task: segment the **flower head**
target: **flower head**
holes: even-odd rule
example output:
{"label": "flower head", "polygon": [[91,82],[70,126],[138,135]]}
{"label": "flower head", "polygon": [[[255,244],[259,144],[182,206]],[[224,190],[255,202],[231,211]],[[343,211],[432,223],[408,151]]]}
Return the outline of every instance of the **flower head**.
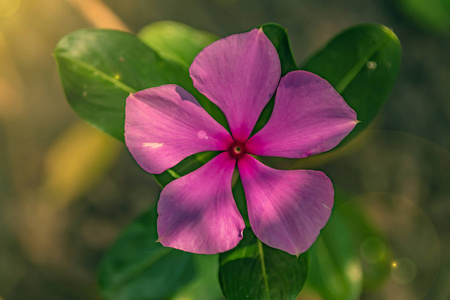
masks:
{"label": "flower head", "polygon": [[[165,85],[144,90],[127,97],[125,127],[125,138],[127,147],[140,166],[148,172],[158,174],[174,166],[188,156],[205,151],[223,151],[199,169],[169,183],[162,191],[158,205],[158,218],[157,223],[159,239],[162,245],[196,253],[211,254],[226,251],[236,246],[242,238],[245,224],[233,199],[231,182],[234,169],[237,164],[247,200],[249,222],[254,233],[261,241],[270,246],[297,255],[307,250],[315,240],[330,216],[334,198],[334,191],[331,181],[323,172],[306,170],[276,170],[265,165],[250,155],[302,158],[329,150],[336,146],[356,125],[356,114],[328,82],[316,75],[305,71],[292,71],[282,78],[279,58],[275,48],[260,28],[249,32],[230,36],[213,43],[198,54],[190,68],[190,75],[197,90],[219,107],[225,115],[230,128],[231,134],[211,117],[187,91],[177,85]],[[268,122],[257,134],[250,135],[261,112],[276,91],[275,106]]]}

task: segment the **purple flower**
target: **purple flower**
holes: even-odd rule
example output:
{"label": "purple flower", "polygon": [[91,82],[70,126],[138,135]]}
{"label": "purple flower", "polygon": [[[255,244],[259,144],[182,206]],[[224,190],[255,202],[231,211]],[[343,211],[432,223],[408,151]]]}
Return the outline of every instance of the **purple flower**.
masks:
{"label": "purple flower", "polygon": [[[242,238],[245,225],[233,198],[231,185],[233,171],[237,165],[246,195],[249,221],[255,235],[267,245],[297,255],[307,250],[315,240],[329,218],[334,200],[334,191],[330,179],[322,172],[307,170],[276,170],[265,165],[250,155],[302,158],[329,150],[336,146],[356,125],[356,114],[328,82],[316,75],[305,71],[292,71],[280,80],[281,70],[279,58],[275,48],[260,28],[249,32],[230,36],[213,43],[198,54],[190,68],[190,75],[196,88],[224,112],[232,135],[213,119],[186,90],[176,85],[165,85],[144,90],[128,96],[126,106],[125,133],[126,145],[139,165],[149,173],[158,174],[174,166],[186,157],[204,151],[223,151],[202,167],[170,183],[162,190],[158,206],[158,218],[157,222],[159,241],[165,246],[195,253],[212,254],[226,251],[236,246]],[[274,110],[265,128],[249,137],[261,112],[276,91]]]}

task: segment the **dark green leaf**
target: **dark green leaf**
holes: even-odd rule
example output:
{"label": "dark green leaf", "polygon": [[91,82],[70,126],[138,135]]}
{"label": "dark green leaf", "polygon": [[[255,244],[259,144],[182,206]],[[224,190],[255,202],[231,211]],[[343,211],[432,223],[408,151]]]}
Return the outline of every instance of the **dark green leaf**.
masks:
{"label": "dark green leaf", "polygon": [[196,276],[194,258],[192,254],[164,247],[156,241],[157,237],[156,226],[157,209],[153,208],[135,220],[122,234],[116,242],[105,255],[100,266],[99,275],[99,286],[104,297],[109,300],[142,300],[165,299],[173,295],[182,287],[189,283]]}
{"label": "dark green leaf", "polygon": [[186,66],[190,66],[196,55],[207,46],[219,38],[218,37],[207,32],[198,30],[184,24],[172,21],[159,21],[151,24],[143,28],[137,35],[142,41],[158,53],[162,58],[174,60],[183,64]]}
{"label": "dark green leaf", "polygon": [[242,215],[245,222],[246,226],[250,226],[249,220],[248,217],[248,213],[246,200],[245,193],[241,179],[240,180],[240,176],[234,183],[232,187],[232,189],[233,197],[237,205],[239,211],[241,215]]}
{"label": "dark green leaf", "polygon": [[194,90],[186,67],[174,62],[162,60],[154,51],[149,48],[133,35],[123,32],[110,30],[84,29],[72,33],[64,37],[57,45],[54,53],[65,94],[71,106],[81,118],[103,131],[123,141],[125,101],[130,92],[135,92],[147,88],[171,83],[180,85],[192,93]]}
{"label": "dark green leaf", "polygon": [[229,300],[255,299],[288,300],[294,300],[301,290],[306,280],[309,264],[308,254],[304,253],[298,257],[290,255],[285,252],[266,246],[257,239],[248,227],[244,232],[244,238],[237,247],[225,253],[220,254],[219,277],[222,290],[225,296]]}
{"label": "dark green leaf", "polygon": [[[193,94],[203,107],[222,124],[227,126],[225,118],[219,109],[195,89],[189,76],[187,67],[174,61],[161,59],[155,52],[133,35],[123,32],[110,30],[84,29],[72,33],[64,37],[57,45],[54,53],[65,93],[69,103],[79,116],[90,124],[122,141],[124,140],[125,101],[130,92],[135,92],[147,88],[167,84],[178,84]],[[172,180],[193,170],[192,166],[199,167],[196,155],[185,159],[181,165],[165,172],[157,178],[163,186]]]}
{"label": "dark green leaf", "polygon": [[358,120],[361,121],[345,140],[347,140],[368,126],[380,111],[392,88],[398,73],[401,55],[401,47],[398,39],[392,31],[384,26],[376,24],[366,24],[353,27],[345,31],[334,38],[321,50],[310,58],[302,68],[318,75],[330,82],[350,106],[356,111]]}

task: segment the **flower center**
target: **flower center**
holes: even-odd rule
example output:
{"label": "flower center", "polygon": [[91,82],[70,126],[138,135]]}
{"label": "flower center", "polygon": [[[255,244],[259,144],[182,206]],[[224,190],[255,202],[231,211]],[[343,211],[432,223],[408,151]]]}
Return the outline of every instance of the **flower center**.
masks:
{"label": "flower center", "polygon": [[244,144],[240,143],[235,143],[231,145],[230,150],[229,150],[232,155],[232,156],[237,157],[241,156],[245,154],[245,148]]}

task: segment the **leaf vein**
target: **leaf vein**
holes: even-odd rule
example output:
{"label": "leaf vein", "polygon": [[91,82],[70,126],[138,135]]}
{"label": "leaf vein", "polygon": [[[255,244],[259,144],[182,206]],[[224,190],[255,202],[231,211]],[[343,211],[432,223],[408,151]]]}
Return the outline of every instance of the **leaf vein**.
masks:
{"label": "leaf vein", "polygon": [[55,53],[55,57],[65,59],[70,61],[78,65],[83,68],[88,70],[102,78],[114,84],[114,85],[127,92],[133,92],[133,93],[137,92],[137,90],[125,84],[111,76],[100,70],[82,61],[66,55]]}

